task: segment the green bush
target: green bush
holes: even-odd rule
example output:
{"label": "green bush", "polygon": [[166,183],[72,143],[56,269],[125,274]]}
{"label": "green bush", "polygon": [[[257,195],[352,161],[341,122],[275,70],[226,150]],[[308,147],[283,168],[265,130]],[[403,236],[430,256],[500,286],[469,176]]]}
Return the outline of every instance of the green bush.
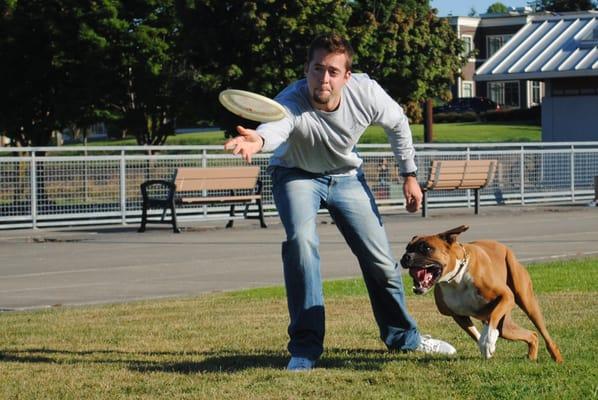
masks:
{"label": "green bush", "polygon": [[541,106],[536,106],[529,109],[508,109],[496,111],[490,111],[477,114],[475,112],[455,113],[456,112],[434,114],[434,123],[450,123],[473,122],[522,122],[520,121],[530,122],[541,127]]}
{"label": "green bush", "polygon": [[541,106],[536,106],[529,109],[509,109],[497,111],[493,111],[482,113],[481,117],[482,121],[495,122],[529,121],[532,122],[536,125],[541,125]]}
{"label": "green bush", "polygon": [[434,115],[433,118],[435,123],[445,123],[466,122],[474,122],[478,121],[478,117],[475,112],[471,112],[459,113],[451,112],[449,113],[439,113]]}

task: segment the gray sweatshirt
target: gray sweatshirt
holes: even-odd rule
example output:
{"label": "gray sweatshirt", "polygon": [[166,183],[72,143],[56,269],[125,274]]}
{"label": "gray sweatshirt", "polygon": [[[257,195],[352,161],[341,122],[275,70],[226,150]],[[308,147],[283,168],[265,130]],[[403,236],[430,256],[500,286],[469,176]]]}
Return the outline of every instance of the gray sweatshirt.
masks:
{"label": "gray sweatshirt", "polygon": [[412,134],[406,117],[401,107],[382,89],[378,83],[365,74],[353,74],[343,89],[340,105],[334,112],[326,112],[315,109],[311,104],[306,80],[302,79],[292,84],[278,94],[275,100],[284,106],[287,116],[281,120],[261,124],[257,129],[258,134],[265,140],[262,152],[274,151],[269,166],[296,167],[313,173],[332,174],[351,174],[362,164],[362,160],[356,152],[354,147],[367,127],[373,124],[382,125],[387,135],[401,172],[412,172],[416,170],[414,159],[415,153],[412,142]]}

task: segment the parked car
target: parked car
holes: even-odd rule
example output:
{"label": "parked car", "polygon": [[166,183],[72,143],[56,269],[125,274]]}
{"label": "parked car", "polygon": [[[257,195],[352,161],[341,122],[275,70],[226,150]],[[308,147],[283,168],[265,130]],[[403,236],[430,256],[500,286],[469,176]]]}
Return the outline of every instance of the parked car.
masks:
{"label": "parked car", "polygon": [[489,111],[495,111],[500,110],[500,106],[496,102],[484,97],[460,97],[458,98],[454,98],[446,104],[442,106],[434,107],[434,113],[459,113],[472,112],[479,113]]}

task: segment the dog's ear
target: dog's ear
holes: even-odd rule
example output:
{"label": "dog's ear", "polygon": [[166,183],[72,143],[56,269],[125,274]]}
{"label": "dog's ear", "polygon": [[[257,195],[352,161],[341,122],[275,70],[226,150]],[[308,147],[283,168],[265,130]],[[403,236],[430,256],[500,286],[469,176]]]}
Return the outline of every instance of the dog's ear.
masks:
{"label": "dog's ear", "polygon": [[445,241],[450,244],[452,244],[456,241],[458,236],[469,229],[469,226],[465,225],[461,225],[461,226],[454,228],[439,234],[440,237]]}
{"label": "dog's ear", "polygon": [[413,236],[409,242],[407,243],[406,248],[407,249],[420,237],[416,235],[417,236]]}

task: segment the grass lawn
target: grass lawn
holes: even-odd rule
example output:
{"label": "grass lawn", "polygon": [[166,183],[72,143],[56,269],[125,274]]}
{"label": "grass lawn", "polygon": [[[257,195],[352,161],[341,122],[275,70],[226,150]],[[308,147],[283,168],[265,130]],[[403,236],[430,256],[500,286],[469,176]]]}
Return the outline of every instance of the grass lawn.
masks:
{"label": "grass lawn", "polygon": [[[541,140],[541,126],[521,124],[481,123],[470,122],[472,123],[447,123],[434,125],[434,142],[441,143],[508,142],[532,142]],[[204,132],[180,134],[168,137],[166,145],[222,145],[225,139],[223,131],[215,131],[213,132]],[[387,143],[386,135],[381,127],[374,126],[369,128],[361,139],[360,143]],[[90,146],[111,145],[136,145],[135,139],[126,139],[124,140],[98,141],[89,142]],[[412,125],[412,130],[415,142],[423,142],[423,125]]]}
{"label": "grass lawn", "polygon": [[[588,399],[598,397],[598,287],[598,258],[533,265],[529,268],[549,330],[561,349],[566,362],[561,365],[554,364],[542,345],[537,363],[526,360],[526,344],[499,340],[495,357],[488,361],[482,360],[476,345],[452,320],[439,314],[430,295],[419,297],[408,294],[408,304],[422,331],[453,342],[459,354],[453,358],[426,356],[411,353],[388,354],[379,340],[364,286],[359,279],[326,282],[327,316],[326,350],[316,369],[308,373],[291,373],[284,370],[288,357],[285,350],[287,315],[283,288],[277,287],[208,295],[192,298],[137,302],[128,304],[49,309],[36,311],[0,313],[0,399],[236,399],[472,399]],[[531,327],[529,322],[519,310],[514,316],[521,325]]]}
{"label": "grass lawn", "polygon": [[[434,143],[464,143],[487,142],[528,142],[541,141],[541,127],[536,125],[495,123],[494,124],[470,122],[471,123],[450,123],[436,124],[433,126],[434,138]],[[386,135],[382,128],[374,126],[369,128],[366,133],[361,139],[360,143],[387,143]],[[423,142],[423,125],[412,125],[412,131],[415,142]]]}

